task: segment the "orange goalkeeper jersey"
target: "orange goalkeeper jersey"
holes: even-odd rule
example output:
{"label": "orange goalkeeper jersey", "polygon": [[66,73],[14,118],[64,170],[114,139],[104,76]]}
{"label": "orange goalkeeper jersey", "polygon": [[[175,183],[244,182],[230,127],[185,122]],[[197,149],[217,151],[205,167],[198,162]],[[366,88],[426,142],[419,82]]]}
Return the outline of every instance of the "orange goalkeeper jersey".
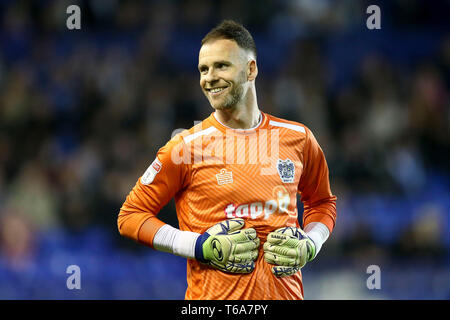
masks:
{"label": "orange goalkeeper jersey", "polygon": [[336,220],[336,197],[331,194],[328,169],[324,154],[310,130],[302,124],[277,118],[264,113],[257,128],[246,130],[234,130],[226,127],[216,120],[214,113],[201,123],[177,135],[158,151],[155,159],[130,192],[119,213],[118,226],[121,234],[151,246],[155,234],[164,223],[155,216],[174,197],[180,229],[201,234],[213,225],[226,219],[237,217],[245,219],[245,227],[253,227],[262,241],[255,269],[251,274],[228,274],[192,259],[187,260],[187,284],[186,299],[241,299],[262,300],[303,299],[303,289],[301,271],[290,277],[276,278],[271,271],[271,266],[265,262],[262,248],[268,233],[285,226],[299,226],[297,208],[297,192],[301,195],[304,208],[302,220],[304,226],[311,222],[322,222],[332,231]]}

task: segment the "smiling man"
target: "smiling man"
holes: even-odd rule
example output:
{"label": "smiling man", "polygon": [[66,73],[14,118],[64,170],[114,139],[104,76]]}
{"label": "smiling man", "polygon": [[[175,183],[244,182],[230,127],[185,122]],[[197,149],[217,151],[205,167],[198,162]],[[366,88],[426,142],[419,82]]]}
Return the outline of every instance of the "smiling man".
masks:
{"label": "smiling man", "polygon": [[[274,117],[261,111],[258,106],[255,83],[258,72],[256,46],[250,33],[240,24],[233,21],[224,21],[208,33],[202,41],[199,56],[200,87],[215,111],[201,123],[177,135],[158,151],[156,157],[128,195],[118,215],[118,227],[121,234],[153,248],[188,258],[186,299],[252,299],[304,299],[301,268],[315,258],[334,228],[336,217],[336,197],[331,193],[328,168],[323,152],[310,130],[303,124]],[[173,197],[175,201],[180,230],[158,220],[157,214]],[[300,194],[304,209],[301,229],[297,212],[297,194]],[[265,153],[270,149],[270,157]]]}
{"label": "smiling man", "polygon": [[223,29],[218,28],[209,33],[202,41],[202,46],[200,50],[199,57],[200,86],[208,99],[211,105],[216,111],[216,115],[218,120],[232,128],[247,129],[257,124],[260,114],[257,104],[255,81],[258,71],[256,63],[256,48],[250,34],[244,34],[236,39],[231,39],[223,38],[221,33]]}

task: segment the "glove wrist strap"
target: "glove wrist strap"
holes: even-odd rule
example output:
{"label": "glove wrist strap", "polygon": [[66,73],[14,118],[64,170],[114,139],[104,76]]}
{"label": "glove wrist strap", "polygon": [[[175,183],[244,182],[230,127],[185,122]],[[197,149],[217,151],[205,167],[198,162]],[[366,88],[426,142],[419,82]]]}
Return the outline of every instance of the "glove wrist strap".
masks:
{"label": "glove wrist strap", "polygon": [[205,258],[203,252],[203,246],[204,242],[211,236],[206,232],[201,235],[198,238],[195,245],[195,259],[203,263],[207,263],[208,262]]}
{"label": "glove wrist strap", "polygon": [[311,249],[310,254],[308,258],[308,262],[312,261],[315,257],[316,255],[316,247],[315,243],[312,239],[308,239],[310,240]]}

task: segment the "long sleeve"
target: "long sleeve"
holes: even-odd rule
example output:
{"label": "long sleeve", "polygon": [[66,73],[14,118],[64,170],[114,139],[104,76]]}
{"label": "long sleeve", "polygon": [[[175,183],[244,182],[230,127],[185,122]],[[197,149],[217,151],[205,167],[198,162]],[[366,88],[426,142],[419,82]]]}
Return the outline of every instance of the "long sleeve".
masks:
{"label": "long sleeve", "polygon": [[299,182],[298,191],[300,193],[304,208],[303,219],[303,227],[312,222],[320,222],[327,226],[331,234],[335,224],[337,215],[336,210],[336,202],[337,198],[332,193],[330,187],[328,166],[323,152],[314,136],[310,130],[306,128],[307,135],[303,152],[304,166],[302,175]]}
{"label": "long sleeve", "polygon": [[162,207],[166,205],[175,195],[178,191],[184,187],[187,181],[187,167],[183,162],[179,163],[173,159],[173,155],[178,151],[182,152],[183,148],[179,148],[184,144],[180,136],[176,136],[163,147],[159,150],[155,159],[142,176],[128,195],[120,210],[117,223],[120,234],[152,247],[153,237],[157,232],[165,223],[160,220],[156,217]]}

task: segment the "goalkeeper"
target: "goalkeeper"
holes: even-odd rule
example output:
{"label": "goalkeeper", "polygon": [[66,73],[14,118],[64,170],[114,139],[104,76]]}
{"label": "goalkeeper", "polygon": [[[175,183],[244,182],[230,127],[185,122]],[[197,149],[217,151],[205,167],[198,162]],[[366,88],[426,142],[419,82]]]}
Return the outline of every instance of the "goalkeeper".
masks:
{"label": "goalkeeper", "polygon": [[[204,121],[175,136],[163,146],[126,198],[118,217],[118,227],[120,234],[155,249],[187,258],[187,280],[186,299],[236,300],[304,299],[301,269],[307,262],[315,258],[332,231],[336,220],[336,197],[331,193],[328,168],[324,154],[311,130],[301,123],[278,118],[259,110],[256,94],[255,80],[258,74],[256,46],[251,35],[242,25],[232,21],[224,21],[205,36],[201,43],[198,62],[201,89],[214,111]],[[157,215],[171,199],[175,200],[179,229],[159,220]],[[300,193],[303,204],[303,222],[304,230],[300,229],[297,211],[297,197]],[[261,157],[261,150],[271,150],[270,158],[266,155]],[[258,147],[246,141],[257,141]]]}

